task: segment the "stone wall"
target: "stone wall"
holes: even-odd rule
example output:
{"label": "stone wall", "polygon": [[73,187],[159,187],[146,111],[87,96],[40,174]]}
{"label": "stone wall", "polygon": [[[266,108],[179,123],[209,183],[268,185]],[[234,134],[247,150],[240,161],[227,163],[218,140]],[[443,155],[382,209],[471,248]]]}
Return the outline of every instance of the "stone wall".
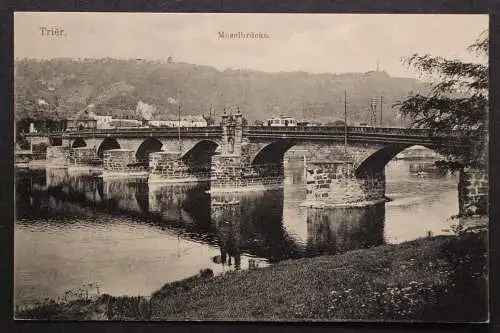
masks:
{"label": "stone wall", "polygon": [[480,215],[488,215],[488,202],[489,184],[487,170],[482,170],[466,168],[460,172],[458,188],[459,204],[459,214],[463,216]]}
{"label": "stone wall", "polygon": [[[307,176],[306,180],[307,184],[306,201],[308,205],[321,207],[324,206],[337,206],[357,204],[363,205],[384,200],[385,194],[385,176],[383,172],[366,175],[361,178],[356,178],[354,174],[354,166],[352,162],[345,164],[342,162],[309,162],[307,165]],[[346,166],[348,171],[344,171]]]}
{"label": "stone wall", "polygon": [[50,146],[52,147],[47,147],[46,159],[50,161],[53,164],[66,164],[68,161],[69,148],[62,146]]}
{"label": "stone wall", "polygon": [[142,162],[136,160],[135,155],[135,151],[128,149],[113,149],[104,151],[103,158],[104,156],[104,170],[108,172],[139,172],[146,171],[147,169]]}
{"label": "stone wall", "polygon": [[180,154],[177,152],[170,152],[162,151],[149,154],[149,161],[150,181],[162,180],[169,181],[183,181],[210,180],[211,174],[211,167],[209,164],[205,165],[188,165],[180,158]]}
{"label": "stone wall", "polygon": [[32,154],[32,159],[37,160],[41,160],[46,158],[47,147],[50,145],[48,136],[31,136],[33,137],[29,137],[30,145],[30,149],[33,155]]}
{"label": "stone wall", "polygon": [[71,164],[82,165],[97,165],[101,164],[101,160],[97,156],[96,151],[94,147],[81,147],[77,148],[70,148],[69,153],[68,159]]}
{"label": "stone wall", "polygon": [[243,162],[241,156],[233,155],[216,155],[212,157],[212,174],[211,191],[223,190],[242,191],[258,188],[268,189],[282,186],[284,177],[283,169],[283,165],[266,164],[262,165],[249,165]]}
{"label": "stone wall", "polygon": [[28,163],[33,160],[33,155],[31,151],[24,151],[20,152],[15,152],[15,163],[21,163],[19,164]]}

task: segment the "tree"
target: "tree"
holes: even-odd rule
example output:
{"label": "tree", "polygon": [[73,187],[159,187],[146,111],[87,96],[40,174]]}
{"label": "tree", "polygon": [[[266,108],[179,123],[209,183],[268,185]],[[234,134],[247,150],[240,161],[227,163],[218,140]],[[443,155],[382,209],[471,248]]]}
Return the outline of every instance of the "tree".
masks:
{"label": "tree", "polygon": [[[423,75],[427,75],[431,82],[432,89],[428,95],[415,94],[396,104],[400,109],[401,114],[410,118],[412,127],[428,128],[437,132],[448,130],[460,130],[464,136],[473,137],[476,142],[475,151],[466,153],[458,153],[450,149],[445,149],[445,159],[436,163],[443,168],[454,170],[466,167],[482,166],[486,163],[487,137],[486,133],[488,117],[488,63],[470,63],[457,60],[449,60],[442,57],[435,57],[428,55],[414,54],[402,61],[409,67],[415,69]],[[479,57],[488,58],[488,36],[487,31],[483,31],[476,41],[468,47],[468,51]]]}

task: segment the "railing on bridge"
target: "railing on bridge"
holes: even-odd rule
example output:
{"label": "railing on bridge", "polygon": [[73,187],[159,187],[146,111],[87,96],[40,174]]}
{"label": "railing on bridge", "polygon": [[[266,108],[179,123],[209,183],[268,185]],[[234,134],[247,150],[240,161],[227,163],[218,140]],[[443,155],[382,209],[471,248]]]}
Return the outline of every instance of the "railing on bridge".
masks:
{"label": "railing on bridge", "polygon": [[[392,127],[379,127],[357,126],[349,126],[347,129],[347,134],[390,134],[402,136],[416,136],[420,137],[425,136],[456,137],[461,137],[463,136],[461,131],[439,131],[439,132],[427,129],[404,128]],[[343,135],[345,131],[344,127],[340,126],[323,126],[289,127],[278,127],[256,126],[246,126],[244,129],[244,133],[249,134],[262,134],[267,133],[272,134],[276,133],[285,134],[308,134],[312,135],[317,134],[327,134]]]}
{"label": "railing on bridge", "polygon": [[[244,136],[267,136],[271,137],[277,135],[319,136],[329,136],[327,135],[339,136],[344,135],[345,128],[341,126],[309,126],[287,127],[251,126],[243,126],[243,130]],[[417,137],[433,137],[456,138],[463,138],[463,133],[460,131],[449,130],[445,131],[437,131],[426,129],[391,127],[348,126],[347,129],[348,136],[365,135],[375,135],[380,134],[384,136]],[[48,135],[52,137],[71,136],[133,136],[160,136],[164,135],[169,136],[175,136],[179,134],[179,127],[143,127],[141,128],[128,128],[98,129],[71,131],[52,133]],[[197,135],[212,137],[220,137],[222,134],[222,126],[208,126],[206,127],[180,127],[180,135],[186,137]]]}
{"label": "railing on bridge", "polygon": [[126,136],[131,135],[151,136],[158,135],[172,135],[170,136],[178,135],[180,130],[181,135],[187,136],[191,135],[220,136],[222,135],[222,127],[218,126],[209,126],[205,127],[159,127],[125,128],[103,129],[92,129],[63,132],[61,136],[74,136],[72,135],[84,136],[115,135],[115,136],[122,135]]}

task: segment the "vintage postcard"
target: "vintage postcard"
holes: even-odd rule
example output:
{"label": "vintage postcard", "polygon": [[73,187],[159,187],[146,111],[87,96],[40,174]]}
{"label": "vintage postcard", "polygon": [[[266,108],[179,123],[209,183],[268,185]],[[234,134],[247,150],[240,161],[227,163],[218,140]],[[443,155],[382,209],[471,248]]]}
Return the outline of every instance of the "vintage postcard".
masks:
{"label": "vintage postcard", "polygon": [[488,322],[488,75],[489,15],[116,13],[80,12],[16,12],[14,16],[15,162],[14,317],[18,320],[264,321],[374,321]]}

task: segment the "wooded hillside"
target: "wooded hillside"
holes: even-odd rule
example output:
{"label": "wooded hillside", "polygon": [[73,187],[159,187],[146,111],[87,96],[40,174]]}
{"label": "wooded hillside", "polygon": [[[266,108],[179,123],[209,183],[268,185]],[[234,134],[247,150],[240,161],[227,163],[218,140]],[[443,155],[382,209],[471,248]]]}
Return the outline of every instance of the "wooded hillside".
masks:
{"label": "wooded hillside", "polygon": [[[414,79],[390,77],[386,72],[330,74],[311,74],[304,72],[291,72],[269,73],[250,70],[228,70],[220,71],[211,67],[183,63],[137,60],[95,59],[59,59],[45,60],[24,59],[15,61],[15,105],[16,119],[45,115],[49,117],[68,118],[90,104],[95,104],[98,113],[105,114],[111,110],[114,115],[122,112],[130,117],[139,100],[156,106],[161,113],[177,113],[179,101],[182,106],[182,113],[186,115],[208,114],[212,105],[214,115],[221,115],[224,108],[239,107],[244,116],[251,121],[281,114],[303,119],[315,119],[325,122],[344,118],[344,89],[347,90],[349,122],[370,122],[369,105],[374,96],[380,104],[380,96],[383,96],[383,110],[384,125],[401,125],[402,121],[397,119],[397,111],[392,105],[410,94],[427,90],[426,85]],[[380,117],[380,105],[377,105],[378,120]]]}

